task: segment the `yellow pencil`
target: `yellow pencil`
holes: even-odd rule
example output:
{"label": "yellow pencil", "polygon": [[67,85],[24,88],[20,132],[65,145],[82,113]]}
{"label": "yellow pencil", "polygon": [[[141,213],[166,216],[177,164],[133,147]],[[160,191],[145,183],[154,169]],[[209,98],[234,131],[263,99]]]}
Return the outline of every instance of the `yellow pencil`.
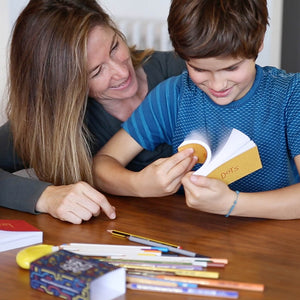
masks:
{"label": "yellow pencil", "polygon": [[217,272],[208,271],[188,270],[169,268],[160,267],[154,266],[155,267],[149,266],[132,265],[128,264],[119,264],[120,267],[123,267],[128,270],[128,269],[132,270],[147,270],[156,271],[167,272],[171,272],[179,276],[189,276],[194,277],[213,278],[219,278],[219,273]]}
{"label": "yellow pencil", "polygon": [[161,241],[152,239],[145,237],[129,233],[117,230],[106,230],[110,233],[115,236],[125,238],[134,237],[142,239],[147,240],[158,243],[160,244],[169,246],[174,247],[180,249],[181,247],[181,246],[173,244],[166,242]]}

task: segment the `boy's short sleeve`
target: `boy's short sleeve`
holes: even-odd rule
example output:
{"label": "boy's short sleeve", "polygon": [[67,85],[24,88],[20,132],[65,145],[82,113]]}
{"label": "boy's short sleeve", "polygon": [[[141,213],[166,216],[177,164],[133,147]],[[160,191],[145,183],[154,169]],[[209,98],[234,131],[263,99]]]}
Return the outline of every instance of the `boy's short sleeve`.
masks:
{"label": "boy's short sleeve", "polygon": [[129,133],[143,148],[152,151],[160,144],[165,143],[172,145],[172,139],[177,113],[178,104],[181,88],[181,75],[168,79],[160,84],[148,94],[148,95],[138,108],[136,109],[128,120],[122,124],[123,129]]}

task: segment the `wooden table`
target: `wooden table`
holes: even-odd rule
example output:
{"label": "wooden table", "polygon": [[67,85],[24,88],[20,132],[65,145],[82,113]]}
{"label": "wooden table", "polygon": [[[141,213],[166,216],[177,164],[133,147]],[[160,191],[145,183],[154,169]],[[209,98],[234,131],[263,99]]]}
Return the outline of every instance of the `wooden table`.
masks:
{"label": "wooden table", "polygon": [[[200,212],[187,207],[183,196],[177,195],[163,198],[152,198],[148,199],[108,196],[109,200],[117,209],[117,219],[112,221],[102,215],[80,225],[75,225],[57,220],[45,214],[36,216],[7,209],[0,207],[0,219],[23,219],[42,230],[44,234],[44,243],[56,245],[72,242],[116,244],[134,244],[128,241],[116,238],[107,233],[106,229],[115,229],[170,242],[175,244],[179,244],[185,249],[218,258],[226,258],[230,261],[225,268],[220,269],[220,279],[259,283],[263,283],[266,291],[260,292],[240,291],[239,299],[252,300],[260,299],[281,300],[293,300],[300,299],[300,220],[282,221],[248,218],[230,217],[219,216]],[[18,267],[15,262],[17,249],[0,253],[1,272],[0,279],[1,286],[0,299],[5,300],[15,299],[32,300],[55,299],[55,298],[31,288],[29,284],[29,272]],[[150,299],[203,299],[203,297],[136,291],[128,290],[125,296],[118,299],[141,299],[145,300]]]}

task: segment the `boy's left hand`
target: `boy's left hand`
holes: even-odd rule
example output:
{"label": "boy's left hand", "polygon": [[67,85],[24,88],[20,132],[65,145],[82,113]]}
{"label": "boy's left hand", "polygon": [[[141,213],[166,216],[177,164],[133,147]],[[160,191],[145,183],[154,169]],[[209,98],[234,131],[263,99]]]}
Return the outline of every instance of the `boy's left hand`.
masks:
{"label": "boy's left hand", "polygon": [[202,211],[211,213],[218,214],[226,215],[231,206],[234,199],[236,195],[234,191],[230,190],[226,184],[219,180],[197,175],[193,175],[193,172],[188,172],[182,179],[182,183],[184,187],[186,200],[187,205],[192,208]]}

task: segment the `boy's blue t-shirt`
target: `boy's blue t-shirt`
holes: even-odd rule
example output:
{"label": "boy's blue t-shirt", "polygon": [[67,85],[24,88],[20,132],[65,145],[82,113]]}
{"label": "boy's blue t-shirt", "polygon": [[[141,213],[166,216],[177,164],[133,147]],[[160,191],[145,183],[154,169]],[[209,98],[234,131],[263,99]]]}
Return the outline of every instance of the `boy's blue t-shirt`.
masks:
{"label": "boy's blue t-shirt", "polygon": [[173,146],[173,153],[177,152],[177,147],[190,132],[197,130],[206,134],[209,138],[212,150],[216,149],[224,135],[233,128],[237,129],[245,133],[257,144],[262,162],[263,168],[231,184],[231,189],[249,192],[272,190],[280,188],[299,182],[299,177],[293,159],[296,155],[300,155],[300,73],[294,74],[288,74],[283,71],[273,67],[264,67],[256,66],[256,77],[251,89],[243,98],[223,106],[215,104],[205,93],[196,86],[185,71],[180,75],[169,79],[163,82],[153,90],[122,127],[145,149],[152,150],[159,144],[166,142]]}

